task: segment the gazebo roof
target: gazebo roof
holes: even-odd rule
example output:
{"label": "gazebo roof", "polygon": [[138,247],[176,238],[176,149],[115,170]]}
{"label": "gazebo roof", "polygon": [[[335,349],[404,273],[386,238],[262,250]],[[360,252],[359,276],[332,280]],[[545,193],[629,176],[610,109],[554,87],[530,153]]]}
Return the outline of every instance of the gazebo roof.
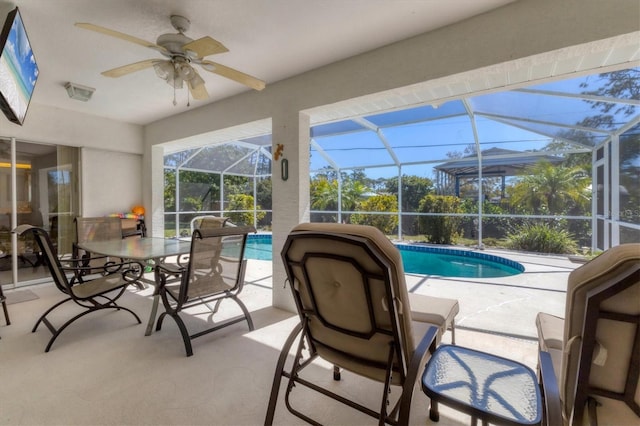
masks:
{"label": "gazebo roof", "polygon": [[[481,151],[482,176],[487,176],[491,175],[496,176],[511,176],[518,175],[540,161],[546,161],[556,165],[564,160],[559,157],[533,152],[523,152],[498,148],[494,148]],[[449,161],[434,167],[435,170],[455,176],[477,176],[479,168],[478,156],[475,154],[461,158]]]}

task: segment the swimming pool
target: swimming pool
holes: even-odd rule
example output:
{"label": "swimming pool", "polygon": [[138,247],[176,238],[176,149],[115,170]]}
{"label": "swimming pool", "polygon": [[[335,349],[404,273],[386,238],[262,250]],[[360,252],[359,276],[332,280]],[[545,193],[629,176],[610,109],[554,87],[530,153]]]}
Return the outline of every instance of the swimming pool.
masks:
{"label": "swimming pool", "polygon": [[[488,278],[509,276],[522,273],[525,269],[520,263],[501,257],[475,251],[440,248],[422,245],[396,244],[400,251],[403,261],[405,272],[435,276],[477,278]],[[256,234],[248,236],[245,254],[246,259],[272,260],[271,234]]]}

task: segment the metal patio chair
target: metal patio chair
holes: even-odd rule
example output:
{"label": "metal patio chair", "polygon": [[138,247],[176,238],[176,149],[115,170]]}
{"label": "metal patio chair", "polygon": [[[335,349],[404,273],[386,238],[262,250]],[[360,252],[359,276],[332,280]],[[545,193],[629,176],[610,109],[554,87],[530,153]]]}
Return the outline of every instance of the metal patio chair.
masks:
{"label": "metal patio chair", "polygon": [[[44,351],[48,352],[56,339],[68,326],[78,319],[90,313],[105,309],[123,310],[132,314],[138,323],[141,323],[140,318],[131,310],[116,303],[130,284],[134,284],[140,277],[142,265],[136,268],[123,268],[120,272],[98,277],[91,280],[84,280],[72,285],[67,276],[68,274],[75,277],[84,276],[83,270],[96,269],[92,266],[81,266],[83,261],[92,259],[64,259],[71,266],[62,266],[55,249],[49,236],[44,229],[25,224],[15,228],[13,232],[19,235],[29,233],[33,235],[52,276],[57,288],[68,297],[56,303],[42,314],[33,327],[32,332],[36,331],[40,323],[44,323],[52,335]],[[47,317],[57,308],[71,301],[84,310],[57,327]]]}
{"label": "metal patio chair", "polygon": [[[428,311],[412,312],[414,307],[405,282],[402,259],[398,250],[380,230],[370,226],[335,224],[307,223],[296,226],[290,233],[282,251],[283,261],[300,320],[285,342],[278,359],[265,421],[265,425],[272,425],[282,378],[286,379],[285,403],[288,410],[296,416],[312,424],[320,424],[293,407],[289,395],[300,386],[307,387],[377,419],[382,424],[404,425],[408,422],[415,382],[426,358],[428,348],[435,350],[440,334],[446,327],[446,318],[453,318],[458,311],[458,304],[456,300],[443,299],[449,307],[448,312],[429,315]],[[375,410],[340,395],[305,378],[303,371],[316,357],[333,364],[333,380],[340,380],[342,369],[381,383],[380,405]],[[393,406],[388,407],[391,386],[400,386],[403,392]],[[289,370],[285,369],[290,350],[295,347],[295,355]],[[426,318],[433,320],[434,324],[418,320]],[[422,309],[428,309],[428,303],[422,303]]]}
{"label": "metal patio chair", "polygon": [[[238,296],[243,289],[246,264],[244,257],[244,251],[248,234],[256,231],[252,226],[242,227],[218,227],[214,229],[201,228],[195,230],[192,236],[190,253],[188,262],[182,266],[173,264],[159,263],[155,269],[157,286],[166,311],[161,313],[157,321],[156,331],[160,330],[165,317],[170,316],[175,320],[182,335],[187,356],[193,355],[191,340],[236,323],[246,321],[250,330],[254,328],[250,313]],[[209,307],[212,319],[224,299],[230,299],[236,302],[242,311],[242,315],[212,324],[207,329],[191,334],[181,316],[185,309],[199,305],[205,305]],[[213,308],[208,304],[215,303]]]}
{"label": "metal patio chair", "polygon": [[81,266],[85,267],[79,276],[71,280],[73,284],[77,280],[82,281],[88,276],[95,274],[105,275],[109,273],[117,272],[123,267],[126,262],[122,259],[99,255],[90,253],[78,246],[78,245],[86,242],[122,239],[121,220],[117,217],[76,217],[74,221],[76,233],[76,239],[72,246],[72,256],[76,259],[83,259]]}

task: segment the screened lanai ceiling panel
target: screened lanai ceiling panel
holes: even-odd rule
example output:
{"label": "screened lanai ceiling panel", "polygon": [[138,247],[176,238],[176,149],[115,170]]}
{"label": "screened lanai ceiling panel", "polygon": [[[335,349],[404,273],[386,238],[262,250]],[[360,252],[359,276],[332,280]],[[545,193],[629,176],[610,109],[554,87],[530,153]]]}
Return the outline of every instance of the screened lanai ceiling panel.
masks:
{"label": "screened lanai ceiling panel", "polygon": [[206,171],[217,172],[223,172],[236,165],[244,159],[248,158],[255,149],[231,143],[219,144],[211,146],[203,147],[200,152],[184,163],[182,167],[186,169]]}
{"label": "screened lanai ceiling panel", "polygon": [[244,139],[243,138],[240,142],[261,147],[268,150],[270,153],[272,142],[272,135],[270,134],[263,135]]}
{"label": "screened lanai ceiling panel", "polygon": [[265,176],[271,174],[271,162],[269,157],[268,157],[258,148],[247,156],[225,170],[225,174],[231,174],[247,176]]}
{"label": "screened lanai ceiling panel", "polygon": [[[533,123],[545,123],[607,131],[612,130],[605,122],[591,120],[591,118],[598,115],[587,101],[578,98],[560,97],[536,93],[520,92],[505,92],[469,98],[469,102],[475,114],[503,118],[514,118],[529,121]],[[626,122],[622,113],[613,114],[613,129],[617,129]]]}
{"label": "screened lanai ceiling panel", "polygon": [[[528,134],[532,135],[545,145],[552,140],[561,140],[567,143],[567,149],[589,149],[606,141],[611,136],[607,133],[588,131],[580,128],[562,127],[550,124],[542,123],[536,123],[515,119],[502,119],[501,121],[506,126],[512,129],[519,128],[528,130]],[[540,149],[545,146],[534,146],[530,149]]]}
{"label": "screened lanai ceiling panel", "polygon": [[[317,156],[312,153],[310,166],[311,170],[317,170],[321,167],[315,161],[324,155],[329,156],[333,164],[339,168],[361,168],[371,166],[386,164],[394,164],[392,156],[375,132],[371,131],[363,131],[347,134],[342,134],[328,138],[314,138],[314,140],[321,148],[322,152],[316,151]],[[327,163],[323,158],[322,162]]]}
{"label": "screened lanai ceiling panel", "polygon": [[408,123],[412,123],[443,119],[456,116],[467,115],[466,109],[461,101],[451,101],[438,106],[427,105],[409,109],[378,114],[364,117],[369,121],[379,127],[399,126]]}
{"label": "screened lanai ceiling panel", "polygon": [[344,120],[344,121],[322,124],[311,127],[311,138],[317,138],[329,136],[335,136],[337,135],[363,131],[365,128],[361,125],[351,120]]}
{"label": "screened lanai ceiling panel", "polygon": [[[535,85],[515,90],[469,97],[440,104],[422,105],[412,108],[390,111],[315,125],[310,129],[311,149],[310,170],[315,171],[324,169],[385,168],[398,171],[398,167],[441,162],[474,154],[476,150],[505,149],[523,153],[541,151],[586,151],[605,142],[613,134],[640,122],[640,69],[632,68],[624,70]],[[165,156],[165,165],[218,172],[264,175],[270,172],[272,139],[270,134],[241,140],[231,141],[227,144],[189,150]]]}
{"label": "screened lanai ceiling panel", "polygon": [[182,165],[186,161],[198,152],[201,148],[193,148],[165,155],[164,158],[164,165],[167,167],[178,167]]}
{"label": "screened lanai ceiling panel", "polygon": [[470,121],[466,115],[401,126],[385,128],[383,132],[398,160],[403,164],[449,158],[455,155],[461,156],[467,148],[475,143],[473,131]]}

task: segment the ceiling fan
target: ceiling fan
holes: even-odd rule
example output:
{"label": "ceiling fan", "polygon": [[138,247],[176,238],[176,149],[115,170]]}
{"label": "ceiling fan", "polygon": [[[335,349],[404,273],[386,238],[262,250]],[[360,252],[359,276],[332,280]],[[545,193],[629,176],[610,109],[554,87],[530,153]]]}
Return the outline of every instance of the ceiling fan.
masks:
{"label": "ceiling fan", "polygon": [[[137,44],[160,52],[167,59],[149,59],[126,65],[102,72],[104,76],[116,78],[148,68],[153,67],[157,75],[175,88],[179,89],[186,83],[193,98],[200,100],[207,99],[208,95],[203,79],[192,65],[197,64],[203,69],[238,82],[256,90],[263,90],[266,82],[234,69],[206,59],[206,56],[228,52],[227,48],[220,42],[208,36],[194,40],[184,34],[190,28],[190,22],[187,18],[174,14],[170,18],[172,26],[179,32],[159,35],[155,44],[127,34],[89,23],[75,23],[77,27],[94,31]],[[174,105],[176,104],[174,95]]]}

